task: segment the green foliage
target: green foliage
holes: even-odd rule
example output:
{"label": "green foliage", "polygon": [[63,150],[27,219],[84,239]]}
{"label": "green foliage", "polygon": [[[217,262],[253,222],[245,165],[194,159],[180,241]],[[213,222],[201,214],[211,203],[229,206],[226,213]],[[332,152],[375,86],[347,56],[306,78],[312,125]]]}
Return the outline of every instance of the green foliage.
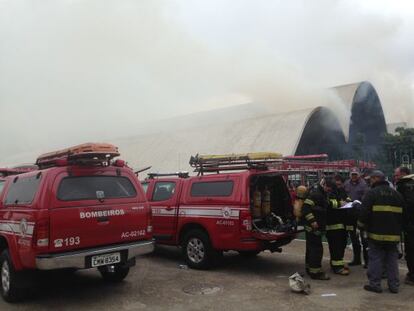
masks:
{"label": "green foliage", "polygon": [[391,164],[394,168],[403,164],[403,158],[408,159],[410,164],[414,163],[413,162],[414,150],[414,128],[406,128],[400,127],[396,129],[396,134],[385,134],[383,138],[383,145],[386,157],[386,163]]}

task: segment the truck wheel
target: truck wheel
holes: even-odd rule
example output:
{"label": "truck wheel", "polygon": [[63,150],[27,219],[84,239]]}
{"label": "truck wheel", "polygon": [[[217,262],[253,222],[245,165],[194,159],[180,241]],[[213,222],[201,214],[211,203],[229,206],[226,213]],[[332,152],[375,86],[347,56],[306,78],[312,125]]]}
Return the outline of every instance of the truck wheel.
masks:
{"label": "truck wheel", "polygon": [[123,281],[128,274],[129,272],[129,267],[125,267],[120,265],[111,265],[107,266],[103,266],[98,268],[98,269],[101,274],[102,278],[106,281],[115,283]]}
{"label": "truck wheel", "polygon": [[5,301],[10,302],[16,302],[22,300],[26,291],[25,289],[17,287],[17,274],[19,273],[14,270],[13,264],[10,258],[9,251],[4,249],[0,256],[0,264],[1,286],[1,294]]}
{"label": "truck wheel", "polygon": [[199,229],[195,229],[190,231],[184,236],[182,248],[188,266],[195,269],[200,269],[202,270],[211,268],[216,261],[218,257],[219,252],[215,251],[212,246],[209,237],[207,233]]}
{"label": "truck wheel", "polygon": [[239,255],[245,258],[253,258],[257,256],[260,252],[261,251],[239,251]]}

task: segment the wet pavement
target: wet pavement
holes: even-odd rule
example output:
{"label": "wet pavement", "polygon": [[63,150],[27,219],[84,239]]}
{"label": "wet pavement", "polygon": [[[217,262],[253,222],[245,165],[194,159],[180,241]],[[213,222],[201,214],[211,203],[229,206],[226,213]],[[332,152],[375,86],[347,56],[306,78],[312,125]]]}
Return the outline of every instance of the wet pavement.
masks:
{"label": "wet pavement", "polygon": [[[263,253],[255,258],[246,259],[233,252],[226,254],[220,266],[210,271],[198,271],[185,268],[179,249],[159,246],[154,254],[142,257],[124,282],[119,284],[107,284],[103,282],[98,272],[92,270],[73,273],[47,273],[43,275],[31,297],[26,302],[10,305],[0,300],[0,310],[32,311],[43,310],[176,310],[314,310],[414,310],[414,287],[402,284],[400,293],[396,295],[388,292],[384,281],[384,294],[377,294],[366,292],[362,288],[366,281],[365,270],[361,267],[352,268],[350,277],[331,275],[331,281],[315,281],[307,279],[311,285],[311,294],[307,296],[290,292],[288,285],[288,277],[296,272],[303,272],[305,242],[295,241],[285,248],[283,253]],[[401,279],[406,272],[404,261],[401,261]],[[325,258],[324,267],[328,270],[328,258]]]}

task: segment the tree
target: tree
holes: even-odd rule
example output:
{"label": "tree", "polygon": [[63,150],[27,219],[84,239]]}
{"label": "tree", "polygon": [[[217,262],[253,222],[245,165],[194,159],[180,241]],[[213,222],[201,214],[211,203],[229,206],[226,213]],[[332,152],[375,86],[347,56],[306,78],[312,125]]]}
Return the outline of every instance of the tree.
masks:
{"label": "tree", "polygon": [[393,168],[403,165],[408,166],[412,168],[414,161],[414,128],[406,128],[400,127],[396,129],[395,134],[385,134],[383,138],[383,144],[386,157],[388,163],[392,165]]}

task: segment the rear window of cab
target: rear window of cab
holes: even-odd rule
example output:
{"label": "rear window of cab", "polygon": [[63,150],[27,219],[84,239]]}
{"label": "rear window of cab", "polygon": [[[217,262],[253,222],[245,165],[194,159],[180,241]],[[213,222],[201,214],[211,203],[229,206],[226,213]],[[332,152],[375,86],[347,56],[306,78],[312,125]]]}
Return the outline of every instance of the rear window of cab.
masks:
{"label": "rear window of cab", "polygon": [[198,182],[194,182],[191,187],[191,196],[196,197],[227,197],[232,195],[234,186],[234,182],[231,180],[226,181],[214,181]]}
{"label": "rear window of cab", "polygon": [[128,198],[132,198],[137,196],[137,192],[135,187],[129,178],[121,176],[77,176],[75,177],[66,177],[62,179],[59,185],[57,193],[57,198],[62,201],[71,201],[88,200],[105,199]]}
{"label": "rear window of cab", "polygon": [[241,200],[241,192],[238,191],[241,181],[239,177],[226,178],[224,175],[223,178],[195,178],[187,181],[184,191],[185,195],[183,199],[183,204],[234,204],[239,204]]}
{"label": "rear window of cab", "polygon": [[10,184],[10,186],[4,200],[4,205],[24,205],[32,203],[39,188],[40,183],[41,179],[41,174],[40,173],[30,176],[24,177],[16,176]]}

